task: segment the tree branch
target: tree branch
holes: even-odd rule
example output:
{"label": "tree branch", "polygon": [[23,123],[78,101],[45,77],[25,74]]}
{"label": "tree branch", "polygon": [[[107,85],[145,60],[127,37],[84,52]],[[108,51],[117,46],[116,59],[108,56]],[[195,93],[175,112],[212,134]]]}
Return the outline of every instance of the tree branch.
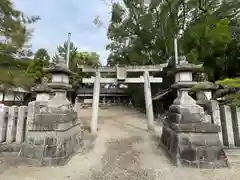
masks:
{"label": "tree branch", "polygon": [[[198,0],[199,4],[199,8],[203,13],[207,13],[207,9],[203,7],[202,5],[202,1],[204,0]],[[206,0],[205,1],[205,6],[206,8]]]}

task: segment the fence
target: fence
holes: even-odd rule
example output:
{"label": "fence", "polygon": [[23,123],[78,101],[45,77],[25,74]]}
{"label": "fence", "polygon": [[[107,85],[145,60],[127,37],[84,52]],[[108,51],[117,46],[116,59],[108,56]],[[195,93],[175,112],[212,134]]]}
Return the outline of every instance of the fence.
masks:
{"label": "fence", "polygon": [[223,145],[230,148],[236,147],[240,147],[240,107],[220,104],[216,101],[212,100],[211,102],[210,100],[210,111],[212,118],[213,123],[216,124],[220,125],[222,130],[219,134],[220,139]]}
{"label": "fence", "polygon": [[13,143],[20,144],[24,141],[26,132],[27,111],[27,106],[2,106],[2,107],[0,110],[0,143],[5,143],[9,144]]}

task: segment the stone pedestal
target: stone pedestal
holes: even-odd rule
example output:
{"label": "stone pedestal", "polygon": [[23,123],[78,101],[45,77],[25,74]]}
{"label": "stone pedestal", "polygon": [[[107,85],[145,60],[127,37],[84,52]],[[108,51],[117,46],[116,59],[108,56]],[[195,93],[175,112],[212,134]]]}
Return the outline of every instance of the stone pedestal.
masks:
{"label": "stone pedestal", "polygon": [[[77,113],[74,109],[71,103],[66,96],[66,91],[71,87],[68,83],[68,76],[70,72],[66,69],[63,63],[55,67],[49,70],[47,70],[53,74],[52,82],[48,85],[55,91],[55,95],[44,104],[37,102],[29,104],[33,106],[31,116],[29,114],[28,121],[28,130],[25,144],[21,151],[21,155],[26,157],[31,158],[38,160],[40,165],[64,165],[67,161],[82,144],[81,128],[80,123],[77,117]],[[58,78],[62,76],[65,78]]]}
{"label": "stone pedestal", "polygon": [[196,104],[196,103],[186,92],[180,91],[179,97],[177,99],[174,104],[170,106],[168,118],[164,121],[164,125],[161,140],[167,149],[174,163],[178,166],[183,166],[205,168],[212,168],[223,167],[227,166],[226,158],[222,149],[221,143],[219,139],[218,132],[220,132],[220,126],[205,121],[204,111],[202,107]]}
{"label": "stone pedestal", "polygon": [[[51,106],[45,106],[41,108],[38,107],[35,109],[40,109],[40,111],[36,113],[35,118],[31,127],[28,131],[25,145],[22,150],[22,155],[26,157],[31,158],[38,160],[41,165],[64,165],[71,156],[81,145],[82,141],[79,121],[78,123],[77,118],[77,112],[71,111],[72,107],[62,106],[62,108],[59,107],[55,108]],[[56,99],[51,101],[56,102]],[[35,105],[38,106],[39,104]]]}

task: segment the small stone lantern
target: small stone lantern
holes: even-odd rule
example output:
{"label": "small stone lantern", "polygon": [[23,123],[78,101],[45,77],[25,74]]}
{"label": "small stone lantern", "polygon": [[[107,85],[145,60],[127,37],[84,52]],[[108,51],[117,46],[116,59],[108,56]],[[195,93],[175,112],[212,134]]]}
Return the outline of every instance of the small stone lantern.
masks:
{"label": "small stone lantern", "polygon": [[51,88],[48,85],[48,81],[47,77],[43,77],[42,80],[41,84],[39,84],[32,88],[32,91],[36,93],[36,101],[42,102],[46,102],[48,101],[50,97],[49,93],[51,92]]}
{"label": "small stone lantern", "polygon": [[196,92],[199,92],[200,91],[204,93],[207,99],[207,100],[211,100],[212,98],[213,92],[217,90],[219,88],[218,85],[217,85],[213,83],[208,81],[208,78],[206,74],[205,73],[201,73],[200,76],[200,82],[197,84],[195,90],[196,88]]}
{"label": "small stone lantern", "polygon": [[212,99],[212,94],[214,90],[215,92],[218,88],[218,86],[211,82],[207,81],[202,81],[204,82],[199,82],[194,88],[193,86],[193,91],[196,92],[197,100],[198,101],[203,101],[201,100],[208,101]]}

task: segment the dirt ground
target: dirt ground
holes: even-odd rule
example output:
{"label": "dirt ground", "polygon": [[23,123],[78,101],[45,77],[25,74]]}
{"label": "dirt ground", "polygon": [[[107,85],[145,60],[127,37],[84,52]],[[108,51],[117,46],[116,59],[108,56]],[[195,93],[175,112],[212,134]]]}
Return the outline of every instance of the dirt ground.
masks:
{"label": "dirt ground", "polygon": [[[146,131],[146,117],[142,114],[136,112],[135,110],[122,107],[114,107],[107,109],[100,109],[99,116],[99,130],[94,149],[90,152],[83,154],[80,153],[74,156],[67,165],[60,167],[32,167],[26,165],[18,164],[14,161],[7,165],[0,161],[0,180],[114,180],[184,180],[240,180],[240,176],[239,173],[240,167],[229,169],[206,170],[182,168],[176,168],[172,165],[162,149],[158,145],[157,141],[150,133]],[[82,109],[80,112],[81,118],[86,122],[90,121],[91,109]],[[156,130],[160,136],[161,131],[161,127],[158,124]]]}

